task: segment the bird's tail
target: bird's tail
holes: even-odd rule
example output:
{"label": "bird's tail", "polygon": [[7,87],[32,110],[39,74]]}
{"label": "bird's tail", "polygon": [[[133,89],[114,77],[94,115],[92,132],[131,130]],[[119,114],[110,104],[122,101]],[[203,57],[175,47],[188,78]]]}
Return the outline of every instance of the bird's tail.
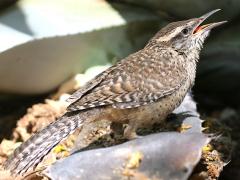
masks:
{"label": "bird's tail", "polygon": [[78,114],[69,112],[64,115],[54,122],[50,124],[45,128],[41,131],[37,133],[30,138],[25,142],[21,144],[7,160],[5,164],[5,169],[10,170],[13,175],[22,174],[26,173],[28,170],[36,167],[38,163],[40,163],[44,156],[50,152],[59,142],[66,138],[69,134],[73,133],[76,129],[81,127],[87,118],[90,118],[88,112],[81,112]]}

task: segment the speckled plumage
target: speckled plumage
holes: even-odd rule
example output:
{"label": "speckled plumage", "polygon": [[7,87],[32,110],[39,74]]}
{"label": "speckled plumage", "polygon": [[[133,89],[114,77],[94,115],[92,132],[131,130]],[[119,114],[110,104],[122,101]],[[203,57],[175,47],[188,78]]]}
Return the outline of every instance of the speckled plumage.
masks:
{"label": "speckled plumage", "polygon": [[[102,106],[109,105],[113,106],[115,108],[131,108],[140,106],[144,104],[156,101],[162,97],[172,93],[187,81],[187,69],[183,66],[177,66],[178,63],[184,63],[183,57],[178,58],[178,54],[170,49],[168,50],[157,47],[150,49],[144,49],[137,52],[120,61],[117,65],[113,66],[109,72],[101,75],[94,81],[98,81],[93,88],[86,92],[82,98],[77,98],[68,108],[69,111],[73,111]],[[169,61],[170,56],[174,60]]]}
{"label": "speckled plumage", "polygon": [[[83,124],[98,120],[106,119],[115,123],[128,124],[123,134],[128,138],[136,137],[135,132],[137,128],[149,126],[156,122],[161,121],[180,104],[188,91],[194,84],[196,69],[196,65],[199,57],[199,53],[203,43],[209,32],[211,24],[202,31],[195,33],[196,29],[204,19],[205,19],[214,12],[201,17],[183,21],[171,23],[156,34],[142,50],[130,55],[105,71],[99,75],[82,88],[73,94],[68,100],[71,104],[67,109],[68,112],[55,122],[49,125],[21,145],[8,159],[4,166],[14,174],[24,174],[29,168],[34,168],[49,151],[77,128],[84,126]],[[217,26],[213,22],[212,27]]]}

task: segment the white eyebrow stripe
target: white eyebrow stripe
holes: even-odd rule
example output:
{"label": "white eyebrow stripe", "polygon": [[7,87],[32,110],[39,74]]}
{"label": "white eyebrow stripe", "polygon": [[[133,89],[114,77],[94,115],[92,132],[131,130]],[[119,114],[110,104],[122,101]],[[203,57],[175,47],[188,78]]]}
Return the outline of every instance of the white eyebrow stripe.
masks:
{"label": "white eyebrow stripe", "polygon": [[161,37],[157,39],[157,42],[164,42],[168,41],[174,37],[179,33],[182,31],[182,27],[178,27],[175,29],[176,30],[171,33]]}

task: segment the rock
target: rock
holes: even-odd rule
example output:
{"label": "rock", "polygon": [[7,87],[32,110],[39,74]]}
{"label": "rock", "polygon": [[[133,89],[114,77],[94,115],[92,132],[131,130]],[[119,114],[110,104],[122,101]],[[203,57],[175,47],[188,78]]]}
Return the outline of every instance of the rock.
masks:
{"label": "rock", "polygon": [[122,144],[117,146],[81,152],[72,155],[65,159],[59,161],[45,170],[43,173],[52,179],[64,180],[73,179],[77,180],[78,179],[85,180],[89,179],[93,180],[118,179],[127,179],[131,177],[131,179],[169,179],[177,179],[182,180],[187,179],[194,167],[200,159],[202,147],[208,143],[209,139],[204,135],[200,133],[182,134],[174,132],[167,132],[158,134],[151,135]]}

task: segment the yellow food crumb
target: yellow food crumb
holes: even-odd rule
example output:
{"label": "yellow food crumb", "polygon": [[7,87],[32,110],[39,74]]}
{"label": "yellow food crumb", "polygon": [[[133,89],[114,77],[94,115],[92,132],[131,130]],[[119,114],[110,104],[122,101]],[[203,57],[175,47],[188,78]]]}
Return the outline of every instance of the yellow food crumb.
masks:
{"label": "yellow food crumb", "polygon": [[178,128],[179,133],[180,132],[184,132],[192,127],[191,125],[187,124],[182,124],[181,127]]}
{"label": "yellow food crumb", "polygon": [[66,151],[68,150],[64,147],[66,146],[61,145],[58,145],[54,148],[53,152],[55,153],[64,152],[62,151]]}
{"label": "yellow food crumb", "polygon": [[127,168],[133,169],[138,168],[143,158],[143,154],[140,152],[136,152],[132,154],[131,155],[127,164],[126,167]]}
{"label": "yellow food crumb", "polygon": [[204,152],[208,152],[213,150],[213,149],[212,145],[208,144],[202,148],[203,153]]}
{"label": "yellow food crumb", "polygon": [[135,152],[131,154],[125,167],[122,173],[125,177],[126,176],[130,177],[135,175],[136,174],[135,169],[139,167],[141,162],[143,158],[143,154],[140,152]]}

